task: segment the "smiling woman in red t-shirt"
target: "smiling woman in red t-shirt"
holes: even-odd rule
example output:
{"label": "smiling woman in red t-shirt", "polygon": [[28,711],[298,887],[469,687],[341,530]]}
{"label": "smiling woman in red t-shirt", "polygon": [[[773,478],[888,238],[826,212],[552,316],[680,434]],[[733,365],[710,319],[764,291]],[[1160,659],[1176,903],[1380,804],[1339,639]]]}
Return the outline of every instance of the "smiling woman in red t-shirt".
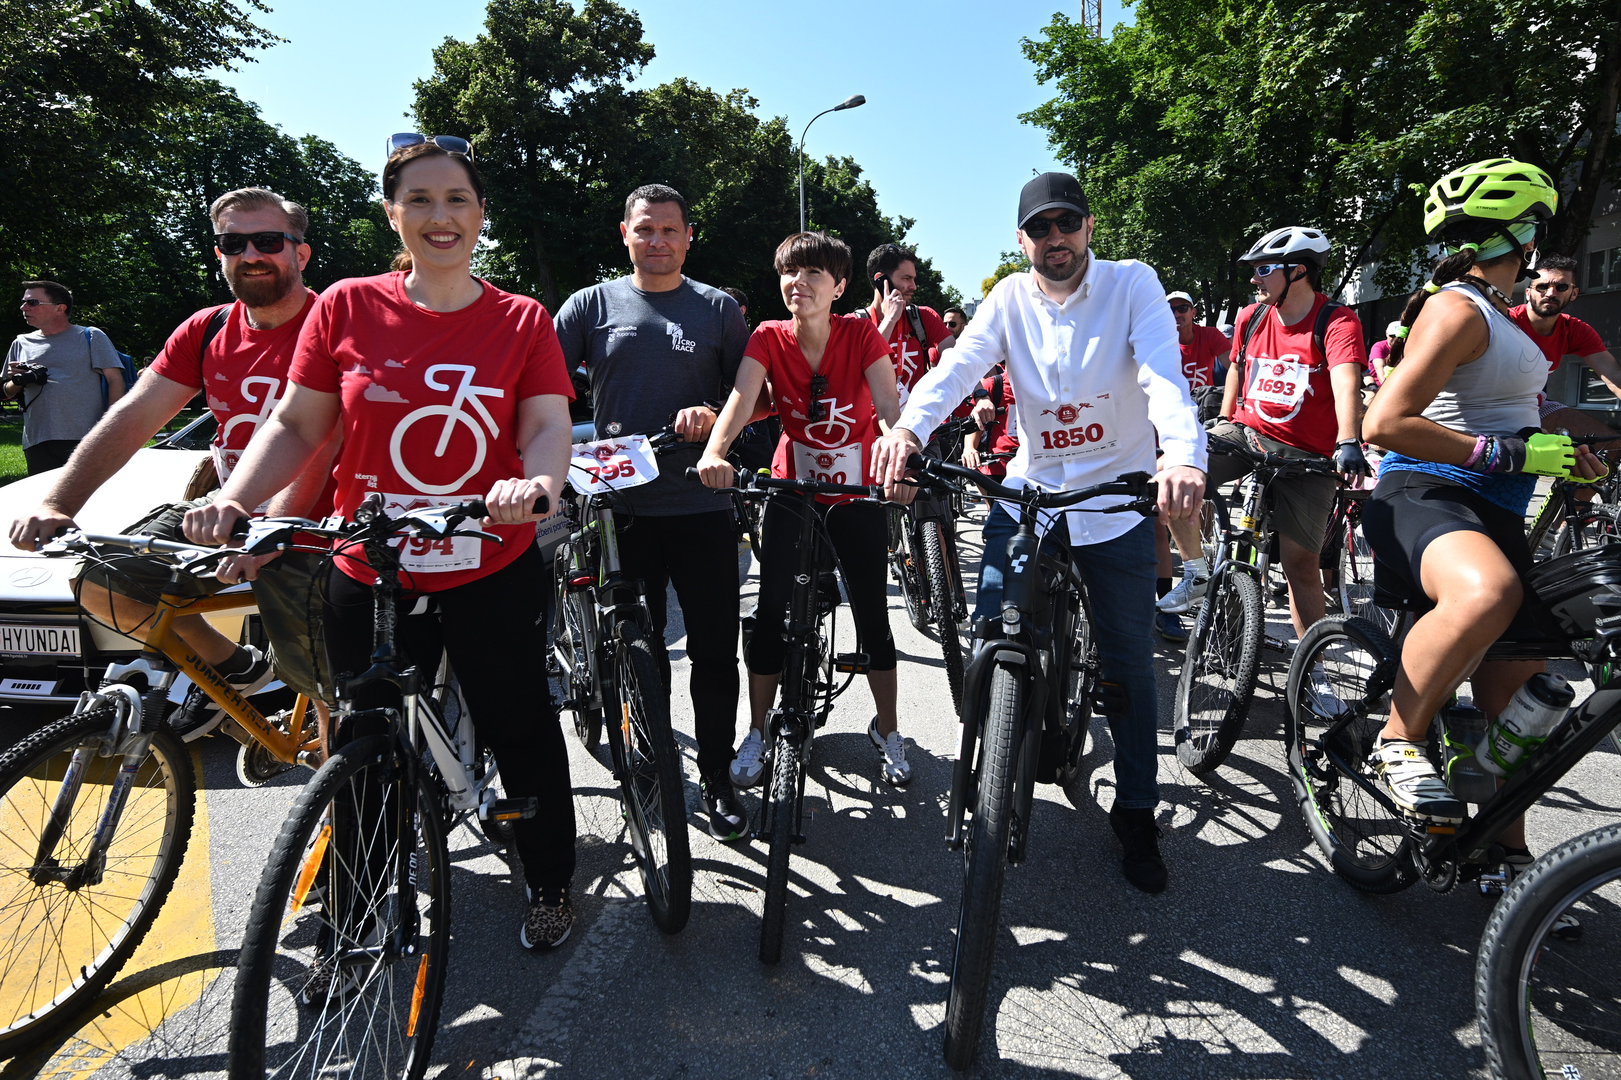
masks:
{"label": "smiling woman in red t-shirt", "polygon": [[[898,392],[888,347],[869,318],[833,315],[830,307],[845,289],[853,261],[844,242],[816,232],[790,236],[776,250],[775,265],[791,320],[761,322],[746,348],[730,397],[717,421],[698,469],[708,487],[732,485],[735,474],[724,455],[749,419],[751,409],[765,387],[784,428],[783,448],[773,466],[773,475],[844,484],[872,484],[871,447],[879,432],[876,421],[892,425],[899,416]],[[884,755],[883,776],[891,784],[904,785],[911,777],[896,719],[897,681],[895,649],[887,618],[887,520],[881,504],[820,496],[817,501],[842,569],[862,646],[871,658],[868,679],[878,714],[868,734]],[[733,783],[744,788],[759,782],[762,771],[764,719],[775,697],[784,657],[782,626],[799,557],[796,506],[783,499],[769,501],[762,526],[760,596],[747,655],[752,725],[730,769]],[[895,492],[908,502],[913,488]]]}
{"label": "smiling woman in red t-shirt", "polygon": [[[528,510],[543,493],[555,508],[569,458],[571,384],[550,317],[532,298],[506,293],[470,275],[470,258],[483,224],[483,185],[469,157],[428,140],[393,150],[382,175],[385,209],[406,250],[395,273],[338,282],[319,297],[300,334],[287,394],[253,440],[213,505],[188,514],[186,532],[196,542],[228,543],[232,525],[289,481],[341,424],[343,447],[334,466],[337,512],[349,517],[371,493],[379,493],[390,513],[482,496],[490,509],[487,527],[504,545],[467,537],[434,544],[405,541],[402,582],[415,594],[432,594],[439,613],[400,618],[398,644],[415,665],[431,672],[446,649],[482,738],[495,754],[508,796],[539,799],[539,814],[516,824],[515,842],[533,898],[519,938],[529,949],[559,944],[573,922],[566,893],[574,871],[574,818],[566,746],[550,701],[533,693],[531,673],[546,651],[540,622],[545,564],[533,542],[537,517]],[[347,557],[335,559],[322,616],[332,672],[363,672],[371,662],[374,576],[364,564]],[[365,710],[398,702],[397,689],[373,683],[356,693],[356,705]]]}

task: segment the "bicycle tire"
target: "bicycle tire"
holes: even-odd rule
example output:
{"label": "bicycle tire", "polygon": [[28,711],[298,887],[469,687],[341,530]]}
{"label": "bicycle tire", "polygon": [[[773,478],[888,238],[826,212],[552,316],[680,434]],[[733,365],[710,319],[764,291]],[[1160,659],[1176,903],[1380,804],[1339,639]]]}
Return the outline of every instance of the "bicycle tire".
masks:
{"label": "bicycle tire", "polygon": [[594,685],[590,675],[595,659],[586,631],[585,594],[568,588],[566,583],[560,583],[557,595],[558,611],[556,617],[553,648],[562,672],[563,690],[575,704],[572,708],[576,735],[586,750],[594,754],[600,744],[603,721],[602,710],[589,704]]}
{"label": "bicycle tire", "polygon": [[[1544,1076],[1579,1075],[1613,1076],[1621,1054],[1621,1006],[1615,994],[1614,974],[1621,950],[1614,928],[1616,901],[1621,895],[1621,825],[1614,824],[1574,837],[1546,853],[1514,881],[1492,912],[1478,950],[1475,984],[1477,1018],[1491,1076],[1500,1080],[1540,1080]],[[1557,917],[1573,909],[1579,912],[1580,938],[1570,941],[1553,932]],[[1605,894],[1595,902],[1583,902],[1601,888]],[[1610,1059],[1606,1068],[1597,1064],[1600,1056]]]}
{"label": "bicycle tire", "polygon": [[[414,807],[402,806],[404,773],[389,735],[363,738],[335,752],[295,801],[266,863],[247,924],[233,996],[227,1066],[233,1080],[276,1077],[397,1076],[418,1080],[427,1071],[442,1001],[450,940],[449,860],[439,795],[422,769],[415,770]],[[320,990],[315,977],[334,940],[361,955],[360,962],[344,967]],[[408,906],[398,902],[402,888],[410,891],[415,918],[401,925]],[[412,927],[416,929],[391,961],[385,956]],[[384,858],[348,859],[345,852],[383,852]],[[385,959],[366,959],[365,949],[379,949]],[[345,896],[365,897],[363,904],[342,902]],[[403,835],[413,840],[408,853],[400,842]],[[300,1002],[306,992],[318,1000]],[[341,1063],[322,1056],[343,1055]]]}
{"label": "bicycle tire", "polygon": [[[50,723],[0,755],[0,846],[8,850],[0,859],[0,938],[8,946],[0,970],[0,1058],[12,1056],[40,1043],[78,1015],[110,983],[143,940],[172,889],[189,842],[195,804],[196,782],[190,752],[165,724],[155,729],[147,760],[137,770],[120,822],[108,851],[100,880],[69,889],[67,882],[33,880],[41,833],[52,813],[67,763],[76,747],[97,745],[113,725],[113,708],[104,705]],[[123,763],[123,756],[102,757],[92,750],[83,764],[84,778],[50,856],[60,868],[89,847],[106,804],[91,795],[109,790]]]}
{"label": "bicycle tire", "polygon": [[946,559],[944,538],[940,521],[930,520],[924,522],[921,529],[924,563],[932,590],[939,599],[932,606],[933,619],[941,646],[954,713],[960,715],[963,700],[964,654],[951,600],[955,595],[955,567]]}
{"label": "bicycle tire", "polygon": [[913,549],[910,515],[901,507],[893,507],[891,513],[891,559],[893,574],[900,588],[910,622],[921,633],[927,633],[929,623],[926,608],[928,602],[927,581],[923,579],[917,554]]}
{"label": "bicycle tire", "polygon": [[1205,776],[1221,765],[1235,746],[1243,728],[1255,686],[1265,623],[1263,599],[1255,579],[1247,572],[1228,566],[1214,576],[1190,636],[1177,686],[1173,712],[1173,733],[1178,759],[1196,776]]}
{"label": "bicycle tire", "polygon": [[962,1071],[972,1063],[981,1037],[989,992],[1009,845],[1025,688],[1022,675],[1010,666],[998,662],[991,674],[989,703],[979,744],[975,808],[964,847],[964,878],[954,959],[944,1026],[944,1057],[949,1068]]}
{"label": "bicycle tire", "polygon": [[1621,523],[1618,519],[1618,509],[1612,506],[1598,506],[1591,508],[1574,518],[1567,516],[1560,523],[1554,535],[1552,557],[1564,556],[1574,550],[1577,536],[1581,537],[1583,548],[1621,543]]}
{"label": "bicycle tire", "polygon": [[1057,785],[1066,788],[1079,776],[1092,716],[1093,701],[1100,665],[1096,642],[1092,630],[1089,602],[1077,593],[1079,604],[1072,633],[1064,712],[1064,756],[1057,775]]}
{"label": "bicycle tire", "polygon": [[[1387,688],[1376,701],[1367,702],[1367,682],[1376,668],[1399,655],[1384,631],[1362,618],[1333,615],[1312,625],[1303,636],[1290,667],[1287,684],[1286,758],[1297,801],[1311,834],[1337,874],[1359,890],[1380,895],[1407,889],[1417,879],[1399,818],[1327,760],[1329,748],[1371,782],[1373,773],[1366,760],[1388,717],[1390,694]],[[1328,730],[1336,720],[1311,692],[1311,673],[1321,662],[1326,683],[1341,705],[1355,712],[1355,719],[1325,743]]]}
{"label": "bicycle tire", "polygon": [[692,875],[683,773],[672,729],[667,700],[649,642],[632,622],[621,625],[616,677],[623,724],[610,732],[626,819],[649,913],[664,934],[678,934],[688,922],[691,906]]}
{"label": "bicycle tire", "polygon": [[759,954],[761,963],[774,965],[781,960],[788,898],[788,874],[794,831],[794,820],[800,769],[800,748],[784,737],[778,735],[773,752],[772,782],[769,794],[771,822]]}

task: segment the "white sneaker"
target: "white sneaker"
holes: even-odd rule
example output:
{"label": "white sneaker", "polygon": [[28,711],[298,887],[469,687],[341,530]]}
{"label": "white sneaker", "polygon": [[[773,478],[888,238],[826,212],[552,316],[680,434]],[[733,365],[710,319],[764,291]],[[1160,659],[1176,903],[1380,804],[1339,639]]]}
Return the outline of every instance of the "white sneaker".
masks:
{"label": "white sneaker", "polygon": [[906,759],[905,740],[898,731],[891,732],[887,737],[878,734],[876,716],[870,723],[868,733],[870,739],[883,755],[882,775],[886,782],[897,787],[905,786],[910,780],[910,766]]}
{"label": "white sneaker", "polygon": [[1159,599],[1156,606],[1159,611],[1178,614],[1186,612],[1198,601],[1203,599],[1208,587],[1209,577],[1197,578],[1185,575],[1179,583],[1165,596]]}
{"label": "white sneaker", "polygon": [[735,788],[752,788],[760,782],[764,766],[763,757],[765,749],[761,732],[751,728],[739,748],[729,770],[731,781]]}
{"label": "white sneaker", "polygon": [[1308,691],[1313,709],[1324,719],[1337,720],[1349,712],[1349,708],[1344,701],[1337,696],[1323,671],[1313,670]]}

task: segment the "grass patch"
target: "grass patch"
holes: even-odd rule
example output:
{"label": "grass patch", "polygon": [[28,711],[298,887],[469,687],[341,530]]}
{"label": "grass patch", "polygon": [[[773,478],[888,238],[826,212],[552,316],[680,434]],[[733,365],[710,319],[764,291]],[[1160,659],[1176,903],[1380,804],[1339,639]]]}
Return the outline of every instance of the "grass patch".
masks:
{"label": "grass patch", "polygon": [[23,423],[21,411],[0,415],[0,487],[27,475],[26,463],[21,443]]}

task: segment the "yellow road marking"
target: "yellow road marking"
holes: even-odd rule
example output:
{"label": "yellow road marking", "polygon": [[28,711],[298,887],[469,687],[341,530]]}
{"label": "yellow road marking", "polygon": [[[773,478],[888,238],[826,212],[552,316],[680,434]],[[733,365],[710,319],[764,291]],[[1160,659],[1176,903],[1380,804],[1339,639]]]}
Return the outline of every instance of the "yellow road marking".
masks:
{"label": "yellow road marking", "polygon": [[[205,792],[199,788],[190,840],[176,883],[150,931],[113,984],[98,1000],[94,1017],[59,1043],[59,1048],[37,1074],[43,1080],[55,1078],[82,1080],[151,1034],[167,1019],[195,1002],[222,969],[213,966],[189,971],[131,994],[121,989],[144,982],[152,969],[217,951],[212,905],[209,819]],[[196,776],[202,777],[202,764],[197,748],[191,748]],[[197,1053],[212,1053],[219,1047],[197,1047]],[[29,1063],[18,1060],[10,1064],[27,1068]]]}

